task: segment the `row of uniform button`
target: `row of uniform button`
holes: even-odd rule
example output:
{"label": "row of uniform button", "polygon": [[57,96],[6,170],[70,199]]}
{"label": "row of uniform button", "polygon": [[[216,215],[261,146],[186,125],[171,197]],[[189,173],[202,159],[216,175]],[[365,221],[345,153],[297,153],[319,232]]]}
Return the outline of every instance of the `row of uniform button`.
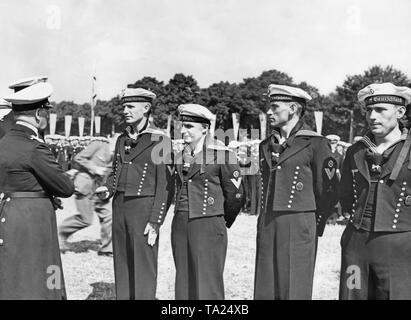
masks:
{"label": "row of uniform button", "polygon": [[358,202],[358,198],[356,182],[355,178],[353,178],[353,192],[354,202],[352,206],[352,213],[350,218],[350,222],[353,223],[353,215],[355,212],[355,208]]}
{"label": "row of uniform button", "polygon": [[[296,166],[294,174],[295,174],[293,182],[293,184],[290,195],[288,203],[289,203],[287,207],[290,209],[292,206],[293,201],[296,189],[296,187],[298,180],[298,176],[300,172],[300,166]],[[279,170],[281,170],[281,167],[279,166],[276,168]]]}
{"label": "row of uniform button", "polygon": [[398,204],[397,202],[396,207],[397,207],[394,214],[393,224],[392,228],[396,230],[397,226],[400,210],[401,205],[402,207],[402,201],[403,203],[404,199],[403,197],[407,194],[405,193],[406,189],[407,183],[406,181],[403,181],[401,189],[400,197],[398,200]]}
{"label": "row of uniform button", "polygon": [[[207,202],[210,202],[211,205],[213,203],[211,203],[213,199],[211,196],[209,199],[208,194],[208,184],[209,180],[207,179],[205,179],[204,184],[204,197],[202,213],[204,215],[206,215],[207,206]],[[189,178],[188,183],[192,183],[192,179],[190,179]]]}
{"label": "row of uniform button", "polygon": [[115,164],[113,170],[113,178],[114,176],[113,183],[113,190],[115,190],[117,179],[117,175],[118,163],[120,155],[121,154],[117,153],[116,158]]}
{"label": "row of uniform button", "polygon": [[[142,188],[145,178],[148,166],[148,163],[145,163],[144,167],[143,172],[142,178],[141,178],[138,191],[137,195],[140,196],[141,194]],[[132,162],[128,163],[131,164],[132,164]]]}
{"label": "row of uniform button", "polygon": [[208,194],[208,179],[205,179],[204,186],[204,196],[203,211],[203,215],[206,215],[207,204]]}
{"label": "row of uniform button", "polygon": [[[404,201],[403,196],[404,198],[405,194],[407,183],[405,180],[402,184],[402,186],[400,196],[396,205],[395,213],[394,214],[394,219],[391,221],[393,222],[392,229],[396,229],[397,227],[398,220],[400,211],[400,207],[402,206],[402,202]],[[358,197],[356,187],[356,181],[357,180],[353,179],[353,185],[354,201],[353,205],[352,214],[356,213],[355,212],[355,208],[358,202]],[[384,183],[384,180],[379,180],[379,183],[382,184]],[[351,224],[353,222],[352,215],[350,220]]]}
{"label": "row of uniform button", "polygon": [[158,223],[161,223],[162,221],[162,220],[164,213],[165,207],[165,203],[162,203],[162,205],[158,219]]}

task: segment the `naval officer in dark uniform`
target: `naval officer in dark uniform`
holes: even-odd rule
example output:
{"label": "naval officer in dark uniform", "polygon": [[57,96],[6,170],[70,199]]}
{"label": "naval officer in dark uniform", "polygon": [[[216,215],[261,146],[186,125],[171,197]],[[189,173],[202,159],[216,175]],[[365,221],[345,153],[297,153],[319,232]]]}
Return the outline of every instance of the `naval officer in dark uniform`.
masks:
{"label": "naval officer in dark uniform", "polygon": [[262,184],[261,209],[257,227],[257,245],[254,294],[254,299],[311,299],[316,252],[317,236],[322,235],[327,218],[337,199],[336,189],[337,185],[336,162],[332,156],[328,139],[310,130],[302,119],[306,102],[312,98],[303,90],[294,87],[272,84],[268,89],[269,105],[267,111],[268,120],[273,130],[272,134],[260,144],[260,156]]}
{"label": "naval officer in dark uniform", "polygon": [[407,129],[401,130],[399,122],[406,112],[405,106],[411,102],[411,89],[407,87],[399,87],[389,83],[370,84],[358,92],[358,99],[365,104],[367,121],[370,131],[360,140],[348,149],[343,166],[340,190],[340,200],[343,212],[347,212],[350,217],[349,222],[341,238],[342,253],[340,279],[340,299],[356,300],[377,299],[398,299],[411,300],[411,173],[410,156],[411,136],[407,133]]}
{"label": "naval officer in dark uniform", "polygon": [[176,269],[175,296],[176,300],[223,300],[225,296],[223,275],[227,249],[227,229],[231,226],[242,207],[244,200],[244,193],[240,171],[235,154],[231,152],[222,144],[208,137],[210,122],[214,115],[206,108],[200,105],[193,104],[179,105],[178,113],[182,122],[182,132],[185,148],[181,153],[176,154],[177,182],[176,202],[171,235],[173,253]]}
{"label": "naval officer in dark uniform", "polygon": [[[174,170],[172,162],[172,147],[170,139],[160,131],[150,127],[149,120],[152,104],[157,95],[150,91],[139,88],[134,89],[126,88],[122,94],[122,101],[127,127],[125,131],[118,139],[116,144],[112,171],[108,178],[106,186],[109,196],[113,196],[113,232],[112,236],[113,244],[115,283],[117,299],[126,300],[144,300],[155,299],[157,279],[158,241],[159,229],[164,220],[174,195]],[[96,189],[96,193],[102,193],[104,187]]]}
{"label": "naval officer in dark uniform", "polygon": [[59,249],[54,202],[54,197],[70,197],[74,191],[74,187],[69,177],[65,176],[48,147],[39,136],[39,131],[45,129],[47,125],[48,111],[50,107],[48,100],[53,90],[49,83],[41,82],[29,86],[5,98],[12,106],[16,120],[16,124],[0,142],[1,155],[0,160],[0,299],[57,299],[66,299],[63,273]]}
{"label": "naval officer in dark uniform", "polygon": [[11,108],[11,104],[5,100],[1,98],[0,99],[0,139],[10,130],[14,123],[14,116]]}

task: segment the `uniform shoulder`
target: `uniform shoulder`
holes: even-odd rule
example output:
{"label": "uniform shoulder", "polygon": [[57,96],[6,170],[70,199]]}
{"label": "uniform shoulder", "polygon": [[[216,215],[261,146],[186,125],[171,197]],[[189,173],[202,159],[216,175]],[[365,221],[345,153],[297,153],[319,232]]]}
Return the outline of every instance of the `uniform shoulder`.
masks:
{"label": "uniform shoulder", "polygon": [[362,149],[366,147],[361,141],[358,141],[356,142],[347,148],[347,149],[346,153],[349,154],[355,153]]}
{"label": "uniform shoulder", "polygon": [[35,157],[40,154],[46,155],[52,154],[52,152],[50,146],[48,145],[43,141],[35,137],[31,137],[30,140],[31,153],[31,157]]}
{"label": "uniform shoulder", "polygon": [[270,140],[270,136],[267,137],[260,142],[260,145],[262,145],[269,142]]}
{"label": "uniform shoulder", "polygon": [[44,147],[49,148],[47,144],[46,144],[44,140],[34,135],[29,135],[28,138],[30,142],[33,146],[37,148],[37,147],[44,148]]}
{"label": "uniform shoulder", "polygon": [[268,137],[261,141],[258,146],[260,150],[263,146],[264,146],[268,144],[270,142],[271,136],[268,136]]}
{"label": "uniform shoulder", "polygon": [[300,136],[305,137],[317,138],[321,139],[325,139],[327,138],[317,132],[310,130],[305,129],[301,130],[296,133],[296,137]]}

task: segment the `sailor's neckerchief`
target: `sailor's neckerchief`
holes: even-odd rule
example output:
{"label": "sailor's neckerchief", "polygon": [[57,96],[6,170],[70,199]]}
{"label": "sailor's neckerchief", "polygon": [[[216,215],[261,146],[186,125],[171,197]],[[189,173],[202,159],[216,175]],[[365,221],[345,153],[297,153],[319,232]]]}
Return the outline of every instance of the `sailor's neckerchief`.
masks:
{"label": "sailor's neckerchief", "polygon": [[297,132],[301,130],[301,129],[304,125],[304,120],[300,119],[291,131],[289,136],[282,144],[275,142],[275,138],[279,142],[281,137],[280,135],[279,128],[275,128],[272,132],[270,139],[270,146],[271,158],[273,166],[275,166],[278,161],[281,154],[287,148],[291,146],[295,138]]}
{"label": "sailor's neckerchief", "polygon": [[139,137],[143,134],[148,133],[163,133],[153,128],[151,128],[149,124],[149,120],[147,119],[145,124],[142,129],[138,131],[137,135],[135,137],[130,135],[133,135],[133,127],[130,125],[127,126],[124,131],[126,138],[124,142],[125,146],[125,151],[127,154],[129,153],[131,148],[133,148],[137,145],[137,141]]}
{"label": "sailor's neckerchief", "polygon": [[391,144],[382,154],[377,151],[377,147],[373,140],[373,136],[371,132],[368,132],[364,137],[359,140],[359,142],[364,144],[367,148],[366,159],[369,165],[371,172],[376,173],[381,173],[382,169],[382,165],[389,159],[390,155],[394,149],[395,146],[402,141],[406,140],[408,132],[403,131],[402,135],[401,135],[400,139]]}

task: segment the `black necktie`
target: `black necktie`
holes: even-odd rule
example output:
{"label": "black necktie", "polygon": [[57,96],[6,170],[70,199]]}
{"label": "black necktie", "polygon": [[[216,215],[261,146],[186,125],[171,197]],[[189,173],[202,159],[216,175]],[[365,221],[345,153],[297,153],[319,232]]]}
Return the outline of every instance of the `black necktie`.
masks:
{"label": "black necktie", "polygon": [[270,146],[272,165],[274,166],[278,163],[280,155],[288,146],[287,142],[283,142],[282,144],[275,143],[274,139],[272,138],[270,142]]}
{"label": "black necktie", "polygon": [[128,138],[125,139],[125,153],[128,154],[130,153],[131,148],[133,148],[137,145],[137,141],[133,139],[128,137]]}
{"label": "black necktie", "polygon": [[183,156],[183,174],[186,175],[190,169],[191,165],[194,161],[195,156],[194,151],[195,150],[192,150],[190,146],[188,146],[184,149]]}
{"label": "black necktie", "polygon": [[384,153],[382,154],[374,152],[369,149],[368,149],[366,153],[366,159],[368,163],[371,173],[378,174],[382,173],[382,167],[384,163],[388,160],[389,156],[389,155]]}

